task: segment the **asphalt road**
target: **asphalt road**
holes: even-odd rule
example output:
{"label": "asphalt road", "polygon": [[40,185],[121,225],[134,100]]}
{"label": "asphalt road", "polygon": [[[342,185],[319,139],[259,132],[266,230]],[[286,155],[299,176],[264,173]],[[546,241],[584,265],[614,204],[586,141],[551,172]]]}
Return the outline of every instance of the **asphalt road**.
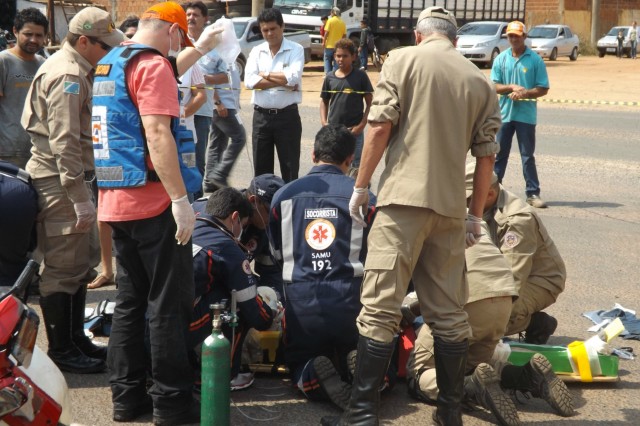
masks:
{"label": "asphalt road", "polygon": [[[632,309],[640,309],[640,298],[638,289],[640,241],[640,147],[638,109],[559,107],[542,104],[539,110],[537,160],[543,196],[551,208],[539,211],[567,266],[568,278],[565,291],[555,305],[546,310],[559,319],[559,327],[549,343],[563,345],[590,337],[590,321],[580,316],[584,311],[612,308],[615,302]],[[640,424],[640,365],[638,360],[620,362],[620,382],[605,384],[570,384],[577,415],[566,419],[555,416],[545,404],[538,400],[525,400],[518,405],[522,422],[541,424],[609,425]],[[231,419],[233,425],[256,424],[301,425],[318,424],[323,415],[339,413],[330,404],[310,403],[302,398],[283,377],[261,374],[249,390],[232,393]],[[107,375],[66,375],[73,403],[74,421],[84,425],[111,425],[111,406]],[[384,424],[413,425],[430,423],[432,407],[412,401],[407,395],[405,384],[401,382],[382,401],[382,419]],[[310,168],[313,137],[319,128],[316,102],[300,109],[303,122],[302,175]],[[509,190],[524,195],[524,186],[518,153],[514,143],[511,160],[504,182]],[[233,171],[231,183],[240,188],[247,185],[252,175],[248,151]],[[464,416],[465,425],[492,424],[492,415],[479,411]],[[92,306],[104,298],[115,298],[114,287],[89,291],[88,303]],[[630,346],[640,354],[640,342],[616,338],[614,346]],[[242,116],[250,136],[251,118],[250,107],[243,104]],[[42,326],[38,342],[46,348]],[[149,416],[136,424],[151,424]]]}

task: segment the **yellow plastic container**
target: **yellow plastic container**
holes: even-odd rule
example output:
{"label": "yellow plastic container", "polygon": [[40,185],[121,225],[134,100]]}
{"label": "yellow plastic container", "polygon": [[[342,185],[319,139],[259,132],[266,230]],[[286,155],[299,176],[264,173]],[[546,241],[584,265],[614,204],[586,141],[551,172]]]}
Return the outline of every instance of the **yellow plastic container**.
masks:
{"label": "yellow plastic container", "polygon": [[275,363],[276,353],[280,341],[281,331],[260,331],[259,334],[260,341],[260,345],[263,351],[267,351],[267,357],[269,363]]}

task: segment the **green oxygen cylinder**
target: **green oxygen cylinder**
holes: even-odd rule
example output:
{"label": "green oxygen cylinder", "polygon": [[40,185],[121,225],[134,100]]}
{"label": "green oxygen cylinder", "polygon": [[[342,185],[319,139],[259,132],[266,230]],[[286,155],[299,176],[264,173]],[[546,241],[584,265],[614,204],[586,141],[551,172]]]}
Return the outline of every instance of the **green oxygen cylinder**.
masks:
{"label": "green oxygen cylinder", "polygon": [[230,342],[226,339],[221,330],[223,320],[222,315],[224,304],[215,304],[210,306],[214,313],[212,334],[205,339],[202,346],[201,393],[201,426],[228,426],[230,422],[230,367],[231,363],[230,354]]}

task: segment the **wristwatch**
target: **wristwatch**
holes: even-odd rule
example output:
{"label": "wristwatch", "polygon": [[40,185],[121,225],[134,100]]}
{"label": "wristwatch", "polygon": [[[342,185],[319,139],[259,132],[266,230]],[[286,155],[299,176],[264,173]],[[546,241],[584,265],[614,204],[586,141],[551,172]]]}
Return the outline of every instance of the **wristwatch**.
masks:
{"label": "wristwatch", "polygon": [[221,105],[221,101],[220,100],[216,100],[215,102],[214,100],[214,105],[216,106]]}

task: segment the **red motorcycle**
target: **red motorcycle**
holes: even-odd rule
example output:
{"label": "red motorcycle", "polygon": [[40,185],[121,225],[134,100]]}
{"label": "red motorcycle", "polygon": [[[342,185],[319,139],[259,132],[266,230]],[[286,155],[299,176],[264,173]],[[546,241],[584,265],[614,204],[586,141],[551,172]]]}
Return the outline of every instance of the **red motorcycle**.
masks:
{"label": "red motorcycle", "polygon": [[56,365],[35,344],[40,320],[35,311],[26,304],[28,286],[40,266],[31,259],[12,288],[6,293],[0,296],[0,425],[71,425],[71,412],[66,381]]}

